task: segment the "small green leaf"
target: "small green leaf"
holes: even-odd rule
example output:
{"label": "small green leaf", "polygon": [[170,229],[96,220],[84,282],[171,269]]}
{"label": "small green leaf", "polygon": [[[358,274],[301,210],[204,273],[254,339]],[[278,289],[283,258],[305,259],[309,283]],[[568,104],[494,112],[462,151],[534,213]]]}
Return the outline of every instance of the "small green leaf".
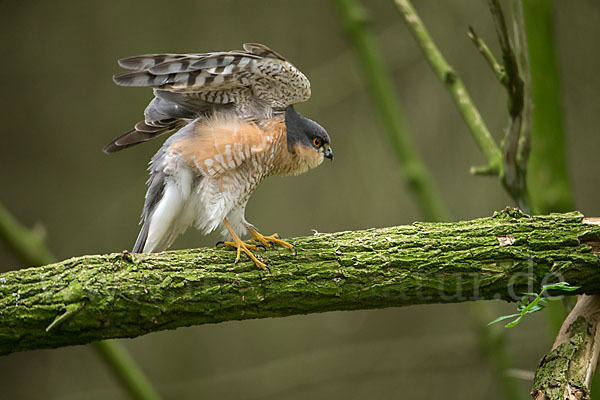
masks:
{"label": "small green leaf", "polygon": [[523,316],[521,315],[513,321],[505,325],[505,328],[511,328],[515,326],[519,323]]}
{"label": "small green leaf", "polygon": [[530,309],[527,313],[531,314],[532,313],[542,310],[546,307],[542,305],[536,305],[536,306]]}
{"label": "small green leaf", "polygon": [[501,321],[504,320],[515,317],[516,316],[520,316],[519,312],[514,314],[501,316],[492,321],[487,324],[487,326],[489,326],[493,324]]}
{"label": "small green leaf", "polygon": [[543,310],[549,302],[549,298],[544,297],[545,292],[549,290],[554,290],[573,291],[579,289],[579,286],[572,286],[566,282],[557,282],[559,283],[549,284],[542,286],[540,293],[524,293],[517,306],[518,313],[515,314],[502,316],[489,323],[488,326],[497,322],[517,316],[517,318],[504,326],[506,328],[510,328],[516,326],[525,315],[534,313]]}
{"label": "small green leaf", "polygon": [[559,290],[570,291],[574,291],[580,288],[580,286],[572,286],[567,282],[557,282],[559,283],[544,285],[542,288],[543,292],[545,290]]}

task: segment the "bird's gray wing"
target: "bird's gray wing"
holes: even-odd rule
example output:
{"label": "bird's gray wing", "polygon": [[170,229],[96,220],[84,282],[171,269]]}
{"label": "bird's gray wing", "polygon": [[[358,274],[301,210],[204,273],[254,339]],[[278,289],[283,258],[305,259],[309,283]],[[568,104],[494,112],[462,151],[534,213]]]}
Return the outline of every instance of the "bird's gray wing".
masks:
{"label": "bird's gray wing", "polygon": [[153,87],[156,98],[146,107],[144,120],[137,124],[135,128],[116,139],[105,147],[105,152],[113,152],[151,139],[157,136],[181,127],[181,120],[188,121],[222,109],[233,110],[239,117],[259,120],[270,117],[273,113],[284,110],[288,105],[306,101],[310,96],[310,84],[307,78],[281,55],[262,44],[249,43],[244,45],[244,49],[225,52],[182,54],[152,54],[132,57],[120,60],[119,64],[130,71],[115,75],[113,79],[116,84],[126,86]]}
{"label": "bird's gray wing", "polygon": [[[178,93],[168,100],[183,104],[191,99],[200,100],[214,104],[226,104],[240,100],[264,102],[271,106],[285,109],[288,105],[306,101],[310,96],[310,84],[307,78],[281,55],[261,44],[245,44],[244,49],[225,52],[186,54],[151,54],[123,59],[118,62],[122,67],[134,70],[115,75],[113,79],[117,85],[151,87],[165,92]],[[241,100],[241,94],[248,97]]]}

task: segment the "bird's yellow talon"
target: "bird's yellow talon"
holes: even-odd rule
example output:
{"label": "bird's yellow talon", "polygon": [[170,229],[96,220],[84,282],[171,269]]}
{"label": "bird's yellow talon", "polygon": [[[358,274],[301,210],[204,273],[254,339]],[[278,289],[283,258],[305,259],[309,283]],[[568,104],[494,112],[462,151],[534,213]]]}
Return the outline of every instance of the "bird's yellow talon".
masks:
{"label": "bird's yellow talon", "polygon": [[239,238],[231,228],[225,218],[224,223],[226,227],[230,233],[233,239],[233,241],[222,242],[223,245],[233,247],[237,249],[236,257],[234,263],[235,265],[239,262],[241,255],[242,250],[258,267],[270,272],[266,264],[257,259],[251,251],[251,250],[255,251],[259,249],[259,246],[245,243]]}
{"label": "bird's yellow talon", "polygon": [[261,234],[255,229],[249,226],[249,230],[253,237],[251,240],[259,242],[266,247],[271,247],[276,244],[281,246],[286,247],[296,253],[295,247],[291,244],[280,239],[280,235],[277,233],[267,236]]}

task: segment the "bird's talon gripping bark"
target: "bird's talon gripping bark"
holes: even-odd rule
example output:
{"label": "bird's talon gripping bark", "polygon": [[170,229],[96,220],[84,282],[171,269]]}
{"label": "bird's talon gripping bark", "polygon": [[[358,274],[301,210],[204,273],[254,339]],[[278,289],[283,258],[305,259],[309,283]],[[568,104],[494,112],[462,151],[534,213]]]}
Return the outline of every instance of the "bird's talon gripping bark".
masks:
{"label": "bird's talon gripping bark", "polygon": [[266,264],[257,259],[251,251],[252,250],[257,250],[261,247],[266,248],[264,245],[256,245],[248,244],[242,241],[235,233],[228,224],[227,219],[224,219],[224,224],[233,238],[232,242],[227,241],[222,243],[223,245],[237,248],[236,260],[235,258],[234,264],[238,263],[240,259],[242,250],[258,267],[270,272],[270,269],[266,265]]}
{"label": "bird's talon gripping bark", "polygon": [[254,237],[250,240],[262,243],[265,247],[274,247],[276,244],[287,248],[293,251],[295,255],[297,254],[296,247],[291,244],[280,239],[280,236],[277,232],[269,236],[264,236],[251,226],[247,227],[253,236]]}
{"label": "bird's talon gripping bark", "polygon": [[215,244],[215,248],[217,248],[221,246],[224,246],[225,244],[225,242],[223,241],[219,241]]}

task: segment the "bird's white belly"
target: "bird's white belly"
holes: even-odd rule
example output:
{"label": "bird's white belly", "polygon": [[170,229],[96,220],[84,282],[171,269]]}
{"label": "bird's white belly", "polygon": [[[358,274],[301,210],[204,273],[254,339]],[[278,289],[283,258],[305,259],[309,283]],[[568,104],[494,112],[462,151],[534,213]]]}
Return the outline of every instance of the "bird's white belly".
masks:
{"label": "bird's white belly", "polygon": [[227,218],[232,228],[239,236],[243,236],[247,231],[244,215],[246,204],[255,187],[264,179],[264,175],[256,171],[245,173],[238,172],[225,174],[217,178],[210,178],[204,177],[195,188],[193,197],[191,199],[191,208],[196,210],[194,224],[196,228],[207,234],[220,228],[221,234],[225,236],[229,233],[222,224],[223,220]]}

